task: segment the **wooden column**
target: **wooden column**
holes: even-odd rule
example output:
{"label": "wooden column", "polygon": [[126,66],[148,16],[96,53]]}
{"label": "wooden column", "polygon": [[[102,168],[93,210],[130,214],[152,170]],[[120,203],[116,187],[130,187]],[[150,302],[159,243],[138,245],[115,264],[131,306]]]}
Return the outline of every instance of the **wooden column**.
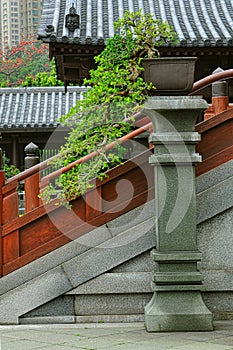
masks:
{"label": "wooden column", "polygon": [[12,138],[12,164],[17,167],[19,167],[19,156],[18,154],[19,150],[18,143],[18,135],[14,135]]}

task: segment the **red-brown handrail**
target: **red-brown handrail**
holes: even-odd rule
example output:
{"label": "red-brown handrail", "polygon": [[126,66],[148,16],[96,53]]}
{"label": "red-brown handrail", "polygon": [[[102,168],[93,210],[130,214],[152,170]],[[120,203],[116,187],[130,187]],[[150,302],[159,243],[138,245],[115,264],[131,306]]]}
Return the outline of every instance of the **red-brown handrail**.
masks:
{"label": "red-brown handrail", "polygon": [[[38,197],[40,190],[46,186],[49,182],[49,181],[70,170],[76,165],[87,161],[98,155],[98,152],[93,152],[79,159],[60,169],[55,171],[48,175],[40,179],[40,171],[47,168],[50,164],[51,160],[59,156],[59,154],[41,163],[36,165],[13,177],[9,179],[3,184],[1,193],[4,193],[4,198],[6,211],[7,215],[4,216],[3,223],[8,223],[12,220],[18,218],[18,200],[17,189],[20,181],[24,181],[25,197],[25,213],[28,213],[41,205],[41,202]],[[105,147],[106,151],[112,148],[118,143],[122,143],[127,140],[129,140],[139,135],[151,127],[152,123],[148,123],[142,126],[126,135],[111,143]],[[12,196],[14,196],[14,209],[10,209],[12,205]],[[141,124],[144,124],[147,119],[145,117],[141,119]],[[137,113],[136,118],[138,119],[141,117]]]}
{"label": "red-brown handrail", "polygon": [[42,170],[46,169],[49,165],[49,162],[58,157],[60,155],[58,154],[57,154],[46,160],[41,162],[41,163],[35,165],[30,168],[23,171],[18,174],[11,177],[5,181],[5,183],[6,185],[16,181],[20,182]]}
{"label": "red-brown handrail", "polygon": [[206,87],[214,82],[224,79],[228,79],[233,78],[233,69],[229,69],[224,71],[216,73],[215,73],[204,78],[194,83],[190,95],[196,92],[201,89]]}
{"label": "red-brown handrail", "polygon": [[[64,173],[69,171],[70,170],[75,166],[78,164],[85,163],[99,154],[97,151],[95,151],[69,164],[61,169],[55,171],[48,175],[44,177],[43,176],[43,181],[46,183]],[[114,141],[109,144],[105,146],[105,150],[108,151],[119,143],[122,143],[135,137],[143,133],[144,131],[149,129],[152,125],[151,121],[150,123],[147,124],[135,130],[120,138],[116,141]]]}
{"label": "red-brown handrail", "polygon": [[[40,164],[35,165],[28,169],[27,169],[20,173],[10,178],[5,181],[5,184],[9,184],[15,182],[15,181],[19,182],[24,180],[29,177],[45,169],[50,165],[49,163],[58,157],[59,157],[59,152],[58,154],[53,156],[46,160],[39,163]],[[142,116],[140,112],[138,113],[136,113],[133,117],[135,126],[136,125],[137,126],[138,122],[140,126],[140,122],[140,121],[146,118],[144,117],[146,116]],[[145,127],[143,126],[141,126],[142,127],[136,130],[138,131],[137,135],[145,131]],[[131,122],[133,122],[129,118],[125,120]],[[87,158],[86,162],[88,160]]]}

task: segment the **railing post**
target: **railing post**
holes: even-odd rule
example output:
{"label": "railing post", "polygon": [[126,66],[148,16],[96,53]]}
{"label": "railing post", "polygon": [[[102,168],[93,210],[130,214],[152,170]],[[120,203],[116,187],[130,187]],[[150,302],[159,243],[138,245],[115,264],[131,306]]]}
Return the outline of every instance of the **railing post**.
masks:
{"label": "railing post", "polygon": [[5,180],[5,173],[3,169],[3,163],[2,150],[0,147],[0,277],[2,277],[3,273],[3,249],[2,230],[2,224],[3,206],[3,199],[2,188],[4,184]]}
{"label": "railing post", "polygon": [[[24,183],[25,199],[25,211],[26,213],[38,207],[39,205],[39,200],[38,196],[39,192],[39,170],[38,172],[26,179],[25,179]],[[25,161],[25,170],[39,163],[38,150],[38,146],[31,142],[26,146],[24,150],[26,154]]]}
{"label": "railing post", "polygon": [[[228,85],[227,81],[223,80],[218,80],[220,81],[213,82],[212,85],[212,105],[205,111],[204,120],[206,120],[228,109],[229,104],[228,89]],[[218,68],[211,74],[215,74],[219,73],[224,72],[224,70],[220,68]]]}
{"label": "railing post", "polygon": [[[214,109],[214,111],[215,115],[227,110],[229,104],[228,89],[228,85],[227,81],[221,80],[220,81],[214,82],[212,85],[212,102]],[[219,68],[212,74],[217,73],[223,71],[223,69]]]}
{"label": "railing post", "polygon": [[207,104],[201,97],[175,96],[152,97],[146,102],[144,113],[149,116],[152,121],[154,130],[149,139],[151,143],[155,145],[154,152],[149,161],[154,168],[155,188],[155,221],[156,249],[152,252],[152,256],[157,265],[153,275],[153,284],[154,296],[146,306],[145,311],[145,322],[147,330],[151,332],[174,331],[196,331],[213,330],[212,315],[204,303],[201,296],[202,282],[202,275],[197,269],[197,263],[201,258],[201,254],[197,249],[196,218],[195,175],[195,164],[201,160],[200,155],[195,152],[195,144],[199,142],[200,138],[199,134],[194,131],[196,121],[201,112],[206,108]]}
{"label": "railing post", "polygon": [[31,142],[24,148],[25,154],[26,152],[25,163],[25,170],[39,163],[39,159],[38,154],[39,147],[32,142]]}

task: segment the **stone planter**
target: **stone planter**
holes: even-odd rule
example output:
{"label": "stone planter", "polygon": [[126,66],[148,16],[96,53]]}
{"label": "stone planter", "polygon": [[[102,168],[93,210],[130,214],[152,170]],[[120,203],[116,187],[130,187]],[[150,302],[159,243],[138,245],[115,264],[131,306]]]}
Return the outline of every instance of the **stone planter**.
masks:
{"label": "stone planter", "polygon": [[152,82],[156,86],[156,90],[150,94],[157,95],[187,95],[191,90],[193,85],[194,79],[195,63],[197,59],[196,57],[161,57],[163,58],[143,59],[142,64],[144,68],[143,76],[146,82]]}

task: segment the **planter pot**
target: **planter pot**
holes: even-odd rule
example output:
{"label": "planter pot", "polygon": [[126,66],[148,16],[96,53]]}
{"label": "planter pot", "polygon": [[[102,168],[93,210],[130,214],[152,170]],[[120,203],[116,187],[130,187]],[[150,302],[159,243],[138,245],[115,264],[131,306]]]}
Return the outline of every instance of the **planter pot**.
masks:
{"label": "planter pot", "polygon": [[193,85],[194,79],[195,63],[197,59],[196,57],[161,57],[163,58],[143,59],[142,64],[144,68],[143,77],[146,82],[152,82],[156,86],[156,90],[151,94],[156,95],[187,95],[191,90]]}

